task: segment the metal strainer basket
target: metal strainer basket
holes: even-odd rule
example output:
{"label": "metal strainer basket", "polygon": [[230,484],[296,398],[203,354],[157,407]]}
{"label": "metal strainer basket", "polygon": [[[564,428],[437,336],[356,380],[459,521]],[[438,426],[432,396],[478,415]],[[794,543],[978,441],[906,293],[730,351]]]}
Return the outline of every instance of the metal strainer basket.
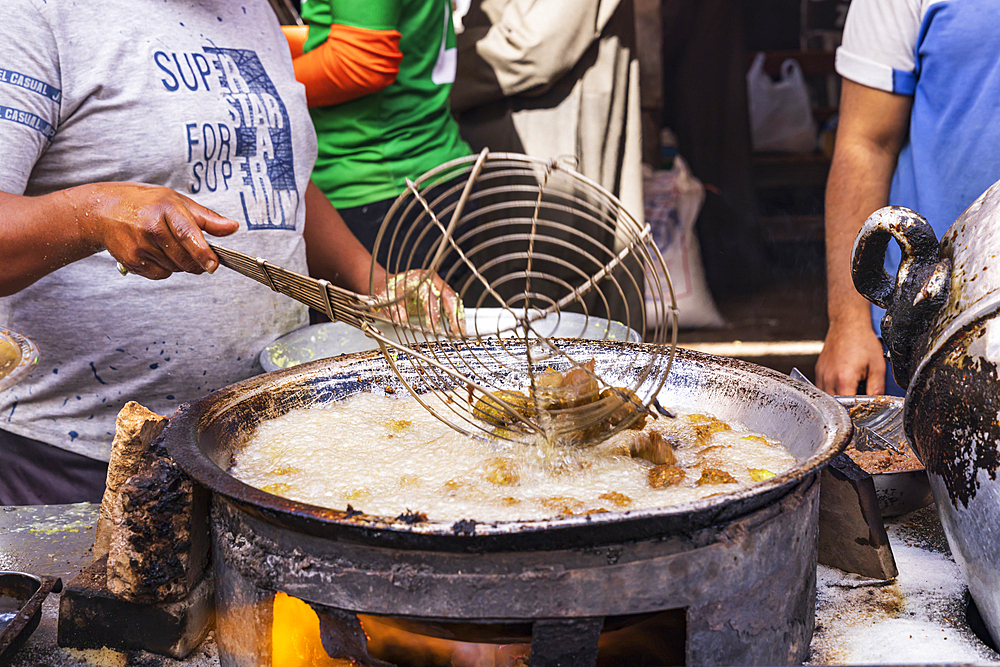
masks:
{"label": "metal strainer basket", "polygon": [[[224,265],[361,330],[376,341],[403,384],[435,416],[461,432],[523,442],[595,442],[625,428],[647,414],[670,369],[676,347],[677,311],[669,274],[647,226],[640,225],[610,192],[558,162],[485,150],[478,155],[451,161],[412,181],[389,210],[377,237],[372,257],[394,278],[386,285],[373,260],[369,296],[356,294],[218,246],[212,246]],[[503,316],[485,331],[476,318],[463,332],[440,324],[441,314],[425,308],[437,273],[458,293],[464,306],[481,310],[499,309]],[[645,332],[646,346],[622,342],[619,353],[595,367],[593,359],[577,345],[573,354],[548,334],[564,319],[582,323],[579,337],[600,341],[626,338],[629,331]]]}
{"label": "metal strainer basket", "polygon": [[[608,191],[559,162],[484,150],[480,155],[451,161],[411,182],[386,215],[373,253],[391,275],[419,269],[425,277],[438,273],[457,293],[466,307],[503,309],[509,316],[499,330],[468,330],[465,338],[430,327],[425,317],[389,323],[391,337],[404,345],[392,351],[382,343],[390,363],[401,354],[419,372],[421,387],[406,386],[437,417],[469,435],[485,430],[495,436],[516,441],[549,440],[583,442],[603,439],[646,412],[666,379],[676,346],[676,305],[667,270],[647,227],[637,222]],[[571,355],[546,334],[554,319],[567,312],[584,314],[589,339],[613,339],[622,332],[615,322],[645,334],[646,346],[624,346],[613,364],[591,369],[587,353]],[[575,387],[553,388],[554,372],[574,372],[575,379],[587,380]]]}

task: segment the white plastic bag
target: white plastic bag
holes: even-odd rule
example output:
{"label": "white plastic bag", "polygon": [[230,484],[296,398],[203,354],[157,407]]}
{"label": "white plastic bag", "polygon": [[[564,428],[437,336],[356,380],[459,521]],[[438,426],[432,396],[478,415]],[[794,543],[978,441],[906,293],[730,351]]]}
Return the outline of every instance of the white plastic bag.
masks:
{"label": "white plastic bag", "polygon": [[812,112],[809,94],[799,63],[793,59],[787,59],[782,63],[779,80],[774,82],[764,70],[765,53],[757,53],[746,76],[752,145],[753,150],[792,153],[810,153],[817,147],[817,131]]}
{"label": "white plastic bag", "polygon": [[[647,165],[643,165],[644,187],[644,215],[651,228],[653,240],[663,257],[672,282],[678,310],[678,324],[681,329],[716,328],[724,326],[725,322],[718,310],[707,285],[704,274],[695,224],[704,199],[704,186],[691,172],[681,157],[677,155],[670,170],[653,170]],[[656,321],[655,302],[647,280],[647,329],[663,323]]]}

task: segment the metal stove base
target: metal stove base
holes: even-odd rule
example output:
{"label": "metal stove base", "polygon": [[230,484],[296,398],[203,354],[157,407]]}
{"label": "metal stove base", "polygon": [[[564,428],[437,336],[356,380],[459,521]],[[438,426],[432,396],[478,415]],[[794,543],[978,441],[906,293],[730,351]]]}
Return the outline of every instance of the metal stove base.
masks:
{"label": "metal stove base", "polygon": [[684,608],[686,617],[685,665],[773,665],[801,663],[807,656],[814,622],[819,484],[815,474],[773,505],[720,526],[638,542],[582,548],[472,554],[393,549],[371,544],[315,538],[265,520],[215,496],[213,511],[213,557],[216,579],[217,636],[222,667],[253,667],[270,665],[273,596],[278,589],[342,619],[355,613],[405,618],[417,626],[531,625],[532,667],[554,665],[595,666],[596,642],[606,618]]}

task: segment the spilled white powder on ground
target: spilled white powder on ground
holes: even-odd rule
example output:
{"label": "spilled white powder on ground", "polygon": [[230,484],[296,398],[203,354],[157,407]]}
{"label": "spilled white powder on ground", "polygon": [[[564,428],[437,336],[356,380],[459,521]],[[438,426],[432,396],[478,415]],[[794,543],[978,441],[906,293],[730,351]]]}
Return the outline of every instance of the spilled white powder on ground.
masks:
{"label": "spilled white powder on ground", "polygon": [[915,534],[911,516],[921,515],[922,523],[936,522],[935,510],[932,506],[885,526],[899,573],[895,581],[883,582],[867,579],[822,565],[818,567],[816,621],[817,628],[811,645],[812,653],[807,664],[826,665],[967,663],[981,665],[1000,665],[1000,656],[982,643],[969,628],[965,619],[966,586],[958,567],[947,550],[942,532],[932,536]]}

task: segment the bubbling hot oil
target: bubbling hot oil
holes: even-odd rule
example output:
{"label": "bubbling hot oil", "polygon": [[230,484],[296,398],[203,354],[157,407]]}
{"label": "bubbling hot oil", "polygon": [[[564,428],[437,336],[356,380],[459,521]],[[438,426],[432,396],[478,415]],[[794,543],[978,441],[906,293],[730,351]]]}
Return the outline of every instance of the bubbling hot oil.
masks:
{"label": "bubbling hot oil", "polygon": [[658,430],[672,444],[676,460],[667,485],[650,482],[663,467],[630,455],[628,444],[636,432],[627,430],[594,447],[544,447],[464,436],[438,420],[410,396],[396,397],[366,393],[318,407],[298,409],[263,423],[237,457],[230,472],[245,483],[286,498],[335,509],[345,509],[347,505],[366,514],[387,517],[422,514],[430,521],[444,522],[471,519],[483,522],[541,520],[567,515],[654,508],[693,501],[711,495],[734,491],[790,469],[797,461],[780,443],[734,422],[724,423],[708,415],[685,413],[648,422],[644,430]]}

